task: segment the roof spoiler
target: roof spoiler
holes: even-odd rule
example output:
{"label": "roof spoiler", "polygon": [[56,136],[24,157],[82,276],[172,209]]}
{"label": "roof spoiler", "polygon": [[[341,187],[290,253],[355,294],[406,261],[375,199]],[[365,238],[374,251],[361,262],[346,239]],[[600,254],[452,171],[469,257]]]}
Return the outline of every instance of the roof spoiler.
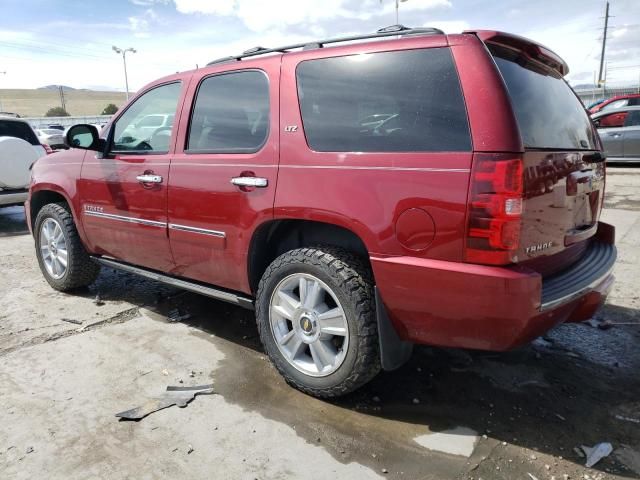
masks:
{"label": "roof spoiler", "polygon": [[566,62],[554,52],[548,48],[524,37],[519,36],[499,31],[477,30],[467,30],[462,33],[469,34],[475,34],[478,38],[484,42],[498,45],[517,50],[523,53],[527,56],[543,64],[564,76],[569,73],[569,68]]}

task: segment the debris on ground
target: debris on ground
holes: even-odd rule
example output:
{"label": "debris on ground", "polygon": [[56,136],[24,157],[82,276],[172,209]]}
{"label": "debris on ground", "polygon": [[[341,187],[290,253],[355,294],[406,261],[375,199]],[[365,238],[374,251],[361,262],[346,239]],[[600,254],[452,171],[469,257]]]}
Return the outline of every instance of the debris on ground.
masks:
{"label": "debris on ground", "polygon": [[574,447],[574,449],[573,449],[577,456],[581,458],[584,458],[585,456],[584,452],[579,448],[578,447]]}
{"label": "debris on ground", "polygon": [[168,317],[168,321],[172,323],[174,323],[182,321],[191,318],[191,314],[188,313],[182,314],[180,312],[177,308],[170,311],[169,310]]}
{"label": "debris on ground", "polygon": [[527,474],[530,478],[532,480],[538,480],[538,478],[532,474],[528,472],[527,473]]}
{"label": "debris on ground", "polygon": [[629,417],[620,415],[615,415],[615,418],[622,421],[625,421],[633,423],[640,424],[640,419],[634,418]]}
{"label": "debris on ground", "polygon": [[585,467],[590,468],[596,464],[602,459],[608,456],[612,453],[613,449],[611,443],[605,442],[601,442],[592,447],[582,446],[581,447],[586,456],[586,460]]}
{"label": "debris on ground", "polygon": [[61,318],[61,321],[74,324],[77,325],[82,325],[83,321],[67,318]]}
{"label": "debris on ground", "polygon": [[164,394],[160,397],[151,399],[142,406],[118,413],[114,416],[128,420],[139,420],[152,413],[171,406],[176,405],[182,408],[186,407],[198,394],[213,394],[213,384],[199,386],[187,387],[168,386]]}
{"label": "debris on ground", "polygon": [[101,306],[105,305],[105,303],[101,298],[100,294],[98,292],[95,297],[93,303],[97,306]]}
{"label": "debris on ground", "polygon": [[33,452],[34,452],[34,448],[31,446],[30,446],[26,449],[26,453],[29,454]]}
{"label": "debris on ground", "polygon": [[188,445],[187,454],[191,454],[194,450],[193,446],[190,444]]}

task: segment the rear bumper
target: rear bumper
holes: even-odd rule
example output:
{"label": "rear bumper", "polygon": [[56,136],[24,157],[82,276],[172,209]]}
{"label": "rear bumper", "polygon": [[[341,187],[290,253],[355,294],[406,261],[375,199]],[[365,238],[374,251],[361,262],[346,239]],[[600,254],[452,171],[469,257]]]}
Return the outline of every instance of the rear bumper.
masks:
{"label": "rear bumper", "polygon": [[371,258],[377,285],[388,313],[400,337],[411,342],[454,347],[501,351],[510,349],[528,342],[560,323],[568,321],[581,321],[590,318],[603,303],[613,283],[612,269],[616,256],[613,227],[601,223],[595,238],[580,261],[558,274],[543,280],[539,273],[523,268],[504,268],[416,258],[412,257]]}

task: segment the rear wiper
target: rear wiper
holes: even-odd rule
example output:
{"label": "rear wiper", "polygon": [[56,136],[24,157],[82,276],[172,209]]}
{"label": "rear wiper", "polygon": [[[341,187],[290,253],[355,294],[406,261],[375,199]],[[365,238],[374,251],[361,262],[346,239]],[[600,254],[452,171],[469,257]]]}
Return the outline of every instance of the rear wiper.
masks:
{"label": "rear wiper", "polygon": [[601,152],[593,152],[595,153],[584,155],[583,155],[582,159],[584,162],[593,163],[600,163],[605,161],[606,159],[606,155],[605,155]]}

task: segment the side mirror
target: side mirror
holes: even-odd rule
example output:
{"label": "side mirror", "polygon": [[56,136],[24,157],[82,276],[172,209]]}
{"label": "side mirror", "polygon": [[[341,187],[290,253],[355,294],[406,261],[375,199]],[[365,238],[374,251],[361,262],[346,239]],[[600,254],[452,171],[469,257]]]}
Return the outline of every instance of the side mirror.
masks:
{"label": "side mirror", "polygon": [[104,148],[105,141],[99,138],[99,134],[95,126],[87,124],[79,124],[71,127],[66,134],[66,141],[69,147],[89,150],[102,151]]}
{"label": "side mirror", "polygon": [[597,119],[593,121],[593,122],[596,127],[600,127],[600,119]]}

